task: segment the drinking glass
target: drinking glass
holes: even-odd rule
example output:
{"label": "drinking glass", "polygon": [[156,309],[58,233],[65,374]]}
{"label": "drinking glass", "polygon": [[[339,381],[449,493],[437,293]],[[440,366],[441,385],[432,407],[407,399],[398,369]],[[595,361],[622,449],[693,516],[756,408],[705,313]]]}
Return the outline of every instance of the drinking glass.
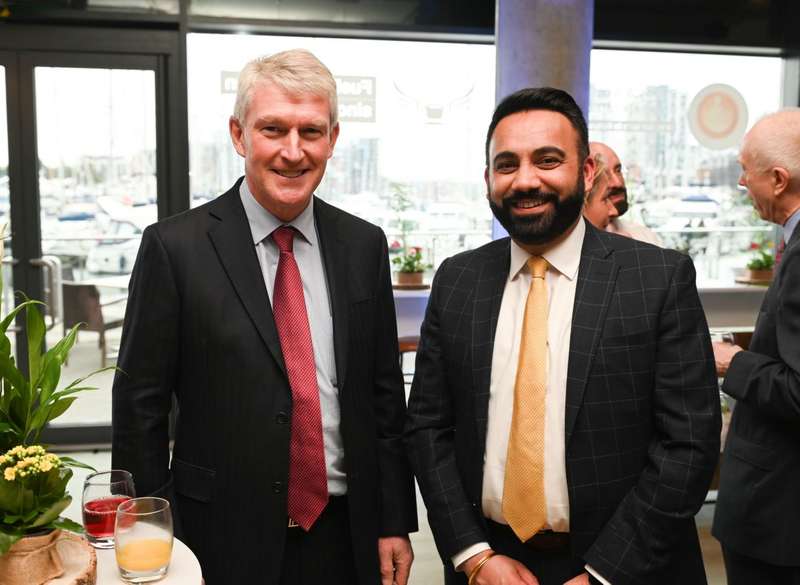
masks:
{"label": "drinking glass", "polygon": [[122,579],[130,583],[144,583],[161,579],[166,573],[171,559],[173,540],[173,530],[172,517],[169,502],[162,498],[152,497],[133,498],[120,504],[117,509],[115,533],[116,546],[115,551],[117,563]]}
{"label": "drinking glass", "polygon": [[135,497],[135,493],[132,475],[126,470],[112,470],[93,473],[87,477],[84,483],[82,499],[83,521],[89,543],[96,548],[114,548],[114,531],[116,510],[120,503]]}

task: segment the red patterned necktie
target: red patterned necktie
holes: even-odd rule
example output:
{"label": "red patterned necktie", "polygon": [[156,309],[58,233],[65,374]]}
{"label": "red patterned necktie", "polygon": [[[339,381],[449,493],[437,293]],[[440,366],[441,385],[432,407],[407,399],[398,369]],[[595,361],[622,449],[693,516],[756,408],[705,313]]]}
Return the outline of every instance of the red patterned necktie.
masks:
{"label": "red patterned necktie", "polygon": [[294,228],[282,225],[271,234],[280,251],[273,296],[273,311],[292,394],[293,401],[289,461],[288,516],[308,532],[328,502],[327,478],[322,431],[321,412],[312,341],[301,277],[293,252]]}
{"label": "red patterned necktie", "polygon": [[777,247],[775,259],[775,269],[779,265],[782,259],[782,256],[785,250],[785,241],[783,237],[782,237]]}

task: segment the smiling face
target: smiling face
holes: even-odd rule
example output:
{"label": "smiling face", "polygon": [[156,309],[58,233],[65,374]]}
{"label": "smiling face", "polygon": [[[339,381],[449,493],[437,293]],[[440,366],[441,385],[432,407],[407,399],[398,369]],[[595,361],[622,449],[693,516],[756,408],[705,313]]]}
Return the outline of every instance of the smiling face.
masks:
{"label": "smiling face", "polygon": [[332,155],[339,131],[338,125],[331,127],[330,105],[326,97],[311,94],[293,95],[274,84],[266,82],[254,86],[243,121],[232,117],[229,124],[231,136],[235,149],[245,160],[245,174],[248,186],[255,199],[272,214],[282,221],[288,222],[298,216],[307,206],[314,191],[322,179],[328,160]]}
{"label": "smiling face", "polygon": [[586,189],[591,188],[595,162],[589,157],[582,161],[578,153],[578,134],[564,115],[550,110],[529,110],[508,115],[497,124],[489,144],[489,165],[485,173],[490,205],[495,216],[516,242],[532,253],[538,253],[551,246],[569,233],[580,216]]}

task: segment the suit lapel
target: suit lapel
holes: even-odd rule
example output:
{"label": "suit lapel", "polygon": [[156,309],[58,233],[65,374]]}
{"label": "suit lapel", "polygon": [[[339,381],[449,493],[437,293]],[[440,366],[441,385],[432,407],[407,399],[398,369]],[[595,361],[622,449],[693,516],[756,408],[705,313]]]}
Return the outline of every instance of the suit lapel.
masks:
{"label": "suit lapel", "polygon": [[583,398],[588,377],[618,273],[619,267],[609,256],[612,252],[603,242],[598,231],[587,223],[585,236],[581,254],[574,305],[570,344],[566,396],[565,429],[565,440],[568,445]]}
{"label": "suit lapel", "polygon": [[338,388],[343,389],[346,373],[349,308],[348,303],[348,282],[349,266],[347,248],[347,243],[344,238],[340,237],[338,226],[338,213],[336,209],[315,197],[314,202],[315,223],[319,238],[331,305],[334,337],[334,350]]}
{"label": "suit lapel", "polygon": [[500,308],[510,264],[510,240],[506,238],[495,243],[496,249],[489,248],[484,255],[479,270],[477,282],[475,286],[472,320],[472,354],[475,419],[477,424],[478,442],[480,450],[485,448],[488,413],[488,404],[490,396],[491,369],[494,340]]}
{"label": "suit lapel", "polygon": [[261,270],[252,240],[251,231],[239,195],[239,181],[233,188],[209,205],[209,213],[219,221],[210,229],[208,234],[222,265],[247,312],[262,339],[278,365],[285,375],[286,371],[279,340]]}

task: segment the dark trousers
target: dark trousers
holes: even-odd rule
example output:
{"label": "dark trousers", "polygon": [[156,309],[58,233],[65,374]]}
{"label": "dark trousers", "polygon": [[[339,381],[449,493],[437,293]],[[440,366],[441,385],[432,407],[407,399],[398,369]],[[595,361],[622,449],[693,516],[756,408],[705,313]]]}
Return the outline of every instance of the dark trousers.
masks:
{"label": "dark trousers", "polygon": [[[488,528],[489,544],[496,553],[510,557],[524,564],[536,577],[540,585],[561,585],[570,579],[584,572],[584,562],[579,559],[573,559],[569,545],[562,550],[535,550],[520,541],[508,526],[500,524],[487,520]],[[453,572],[451,563],[445,570],[445,585],[464,585],[467,581],[465,574]]]}
{"label": "dark trousers", "polygon": [[328,505],[308,532],[298,527],[288,528],[280,580],[280,585],[354,585],[357,581],[350,531],[346,496],[330,498]]}
{"label": "dark trousers", "polygon": [[723,546],[722,550],[726,571],[728,585],[800,585],[800,566],[789,567],[772,565],[745,555],[741,554]]}

